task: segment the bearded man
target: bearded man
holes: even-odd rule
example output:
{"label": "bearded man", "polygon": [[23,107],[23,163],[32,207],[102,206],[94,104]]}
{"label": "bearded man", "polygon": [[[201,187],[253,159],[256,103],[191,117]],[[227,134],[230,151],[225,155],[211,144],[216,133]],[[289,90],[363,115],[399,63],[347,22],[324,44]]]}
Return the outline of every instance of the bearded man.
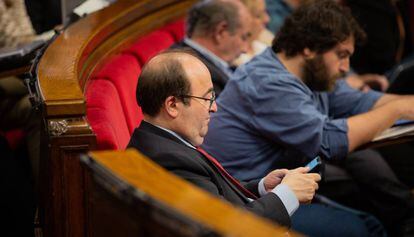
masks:
{"label": "bearded man", "polygon": [[[287,19],[274,40],[272,47],[236,71],[217,101],[219,111],[213,115],[203,147],[220,161],[231,174],[242,180],[253,180],[276,168],[291,168],[302,166],[318,155],[328,163],[326,171],[326,180],[321,186],[321,192],[340,202],[375,214],[388,228],[391,234],[407,231],[414,213],[414,199],[408,187],[402,184],[378,152],[371,150],[353,152],[357,147],[372,140],[374,136],[393,125],[396,120],[404,118],[414,119],[414,97],[392,95],[371,91],[363,92],[353,89],[343,80],[337,80],[349,70],[349,60],[354,51],[354,44],[364,40],[365,35],[348,10],[329,0],[322,0],[309,3],[301,7]],[[292,220],[295,229],[295,219],[293,215]],[[403,222],[403,226],[396,225]]]}

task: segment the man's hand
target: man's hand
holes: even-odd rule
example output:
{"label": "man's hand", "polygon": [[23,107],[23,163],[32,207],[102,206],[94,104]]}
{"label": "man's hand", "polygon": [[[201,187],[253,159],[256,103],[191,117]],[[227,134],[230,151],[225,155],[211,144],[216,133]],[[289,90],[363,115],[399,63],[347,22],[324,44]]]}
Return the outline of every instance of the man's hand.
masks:
{"label": "man's hand", "polygon": [[403,96],[397,100],[390,102],[399,109],[401,115],[400,119],[414,120],[414,96]]}
{"label": "man's hand", "polygon": [[274,170],[271,172],[265,177],[263,182],[266,192],[270,192],[272,190],[278,185],[280,184],[283,178],[289,171],[286,169],[276,169],[278,170]]}
{"label": "man's hand", "polygon": [[388,89],[389,85],[388,79],[385,76],[376,74],[364,74],[359,76],[362,80],[362,81],[371,88],[375,89],[376,88],[381,91],[384,92]]}
{"label": "man's hand", "polygon": [[345,79],[347,83],[351,88],[365,92],[366,92],[371,89],[365,84],[365,83],[359,76],[358,74],[352,74],[348,76]]}
{"label": "man's hand", "polygon": [[307,167],[300,167],[293,170],[288,171],[282,180],[281,183],[286,185],[294,192],[300,203],[309,203],[313,199],[315,192],[318,188],[318,184],[317,182],[321,180],[321,175],[314,173],[307,173],[310,169]]}
{"label": "man's hand", "polygon": [[346,77],[346,79],[348,85],[355,89],[360,90],[365,92],[369,90],[370,88],[375,89],[377,89],[381,91],[385,91],[389,88],[389,83],[386,77],[381,75],[375,74],[366,74],[360,75],[356,74],[352,74]]}

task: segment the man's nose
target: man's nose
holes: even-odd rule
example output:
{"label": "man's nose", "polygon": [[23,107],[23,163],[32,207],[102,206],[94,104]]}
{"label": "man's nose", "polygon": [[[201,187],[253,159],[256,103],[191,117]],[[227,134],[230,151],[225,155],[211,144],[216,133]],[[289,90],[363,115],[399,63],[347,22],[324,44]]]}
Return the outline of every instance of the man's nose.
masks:
{"label": "man's nose", "polygon": [[343,73],[347,73],[350,69],[350,60],[351,59],[347,58],[343,60],[340,65],[340,72]]}
{"label": "man's nose", "polygon": [[248,50],[250,46],[250,44],[249,46],[250,42],[249,40],[245,40],[242,45],[241,50],[242,52],[240,53],[244,53],[248,52]]}
{"label": "man's nose", "polygon": [[211,107],[209,112],[215,113],[215,111],[216,113],[218,109],[216,101],[214,101]]}
{"label": "man's nose", "polygon": [[264,27],[266,27],[270,20],[270,16],[268,15],[266,11],[265,10],[262,17],[262,21],[264,25]]}

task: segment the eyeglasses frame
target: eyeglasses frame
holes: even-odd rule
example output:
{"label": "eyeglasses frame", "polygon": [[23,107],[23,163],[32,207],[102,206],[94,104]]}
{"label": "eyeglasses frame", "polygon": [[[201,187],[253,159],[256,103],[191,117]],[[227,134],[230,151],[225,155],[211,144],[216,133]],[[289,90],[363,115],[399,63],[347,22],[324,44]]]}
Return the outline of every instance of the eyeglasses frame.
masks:
{"label": "eyeglasses frame", "polygon": [[207,98],[198,96],[190,95],[182,95],[179,97],[186,98],[191,98],[200,99],[205,101],[209,101],[209,108],[208,106],[209,111],[211,110],[212,106],[216,99],[216,96],[213,90],[212,96],[211,98]]}

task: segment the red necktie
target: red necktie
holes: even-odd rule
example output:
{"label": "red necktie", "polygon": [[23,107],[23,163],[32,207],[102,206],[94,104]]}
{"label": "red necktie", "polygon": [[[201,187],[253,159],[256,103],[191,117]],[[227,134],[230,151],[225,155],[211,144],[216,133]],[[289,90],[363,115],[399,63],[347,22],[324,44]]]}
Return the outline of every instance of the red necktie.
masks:
{"label": "red necktie", "polygon": [[228,173],[217,160],[206,152],[206,151],[199,147],[197,147],[197,150],[202,154],[216,166],[222,175],[226,178],[237,188],[245,195],[250,198],[255,199],[259,198],[254,194],[248,190],[237,180]]}

